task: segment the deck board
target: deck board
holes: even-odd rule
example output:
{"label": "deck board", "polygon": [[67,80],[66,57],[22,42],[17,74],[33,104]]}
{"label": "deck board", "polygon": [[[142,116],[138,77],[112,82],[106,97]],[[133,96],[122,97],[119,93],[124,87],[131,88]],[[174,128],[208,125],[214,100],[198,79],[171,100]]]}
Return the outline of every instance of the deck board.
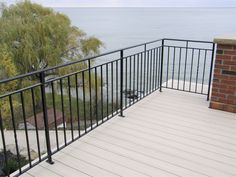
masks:
{"label": "deck board", "polygon": [[236,177],[236,118],[235,114],[211,109],[208,108],[209,102],[206,101],[206,96],[188,93],[167,89],[163,89],[163,93],[155,92],[124,111],[125,118],[117,116],[107,122],[91,132],[54,155],[53,158],[56,164],[50,165],[44,162],[30,170],[22,176],[77,176],[111,177],[116,176],[138,177],[149,176],[173,177],[177,176],[188,177]]}

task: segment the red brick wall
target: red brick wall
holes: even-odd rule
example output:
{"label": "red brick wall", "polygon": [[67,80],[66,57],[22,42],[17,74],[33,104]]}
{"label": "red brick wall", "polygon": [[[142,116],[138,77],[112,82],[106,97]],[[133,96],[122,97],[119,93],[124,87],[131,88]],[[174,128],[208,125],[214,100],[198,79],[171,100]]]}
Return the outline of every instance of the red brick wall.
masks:
{"label": "red brick wall", "polygon": [[218,43],[217,48],[214,72],[212,90],[211,97],[210,108],[222,110],[236,113],[236,45],[228,45],[219,44]]}

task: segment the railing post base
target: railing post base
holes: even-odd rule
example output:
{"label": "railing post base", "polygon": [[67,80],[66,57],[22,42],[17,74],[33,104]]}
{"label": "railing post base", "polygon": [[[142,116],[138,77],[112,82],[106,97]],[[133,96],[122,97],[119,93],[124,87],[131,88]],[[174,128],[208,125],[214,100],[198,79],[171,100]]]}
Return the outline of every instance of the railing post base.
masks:
{"label": "railing post base", "polygon": [[45,161],[47,162],[47,163],[51,165],[52,165],[56,162],[52,161],[52,159],[49,159]]}

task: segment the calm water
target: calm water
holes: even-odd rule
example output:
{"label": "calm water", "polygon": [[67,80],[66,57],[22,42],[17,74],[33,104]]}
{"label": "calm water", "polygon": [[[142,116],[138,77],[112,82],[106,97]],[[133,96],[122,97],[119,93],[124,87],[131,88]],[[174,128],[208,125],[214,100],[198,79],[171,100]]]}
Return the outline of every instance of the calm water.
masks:
{"label": "calm water", "polygon": [[[83,30],[90,35],[96,36],[104,42],[106,47],[102,49],[102,52],[109,51],[161,38],[173,38],[203,40],[207,40],[212,41],[217,35],[236,34],[236,24],[233,19],[236,19],[236,8],[57,8],[56,10],[68,15],[72,22],[72,24]],[[164,82],[170,79],[177,79],[184,80],[186,75],[186,81],[201,84],[208,84],[211,59],[212,52],[203,53],[205,51],[200,51],[182,50],[182,53],[179,49],[174,52],[172,48],[170,51],[168,66],[167,50],[165,53],[163,75]],[[133,68],[129,71],[125,73],[126,79],[133,82],[127,88],[133,88],[133,83],[140,82],[131,74],[135,72]],[[100,64],[111,59],[117,59],[114,57],[103,57],[96,61]],[[108,80],[115,79],[115,77],[111,76],[111,65],[108,68]],[[141,85],[146,85],[147,81],[146,79],[142,81]],[[133,65],[130,60],[125,68]],[[145,78],[150,78],[147,73],[144,70]],[[203,61],[206,54],[206,62]],[[185,64],[184,58],[188,58]],[[104,81],[107,78],[103,75]],[[107,85],[112,85],[108,81]],[[195,87],[190,89],[194,91]],[[106,70],[104,66],[104,74]],[[186,66],[186,73],[184,72]]]}
{"label": "calm water", "polygon": [[57,8],[56,10],[64,13],[68,15],[74,25],[86,31],[89,35],[93,35],[99,38],[105,43],[106,47],[103,51],[106,51],[124,47],[147,41],[165,37],[190,39],[205,40],[213,40],[215,36],[219,35],[236,33],[236,24],[233,19],[236,19],[236,8]]}

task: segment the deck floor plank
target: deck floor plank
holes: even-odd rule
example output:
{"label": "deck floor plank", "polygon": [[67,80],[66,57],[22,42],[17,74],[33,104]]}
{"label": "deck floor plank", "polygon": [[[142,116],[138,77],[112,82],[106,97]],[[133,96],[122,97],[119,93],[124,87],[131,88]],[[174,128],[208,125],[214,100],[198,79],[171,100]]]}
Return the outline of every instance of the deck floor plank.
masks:
{"label": "deck floor plank", "polygon": [[173,177],[236,177],[236,114],[216,110],[208,109],[209,102],[206,101],[206,96],[176,91],[175,90],[163,89],[163,93],[156,92],[148,96],[124,111],[125,118],[117,116],[107,122],[54,155],[53,158],[56,164],[50,165],[44,162],[30,170],[22,176],[56,176],[54,177],[63,176],[81,176],[108,177],[113,176],[142,177],[148,176]]}

